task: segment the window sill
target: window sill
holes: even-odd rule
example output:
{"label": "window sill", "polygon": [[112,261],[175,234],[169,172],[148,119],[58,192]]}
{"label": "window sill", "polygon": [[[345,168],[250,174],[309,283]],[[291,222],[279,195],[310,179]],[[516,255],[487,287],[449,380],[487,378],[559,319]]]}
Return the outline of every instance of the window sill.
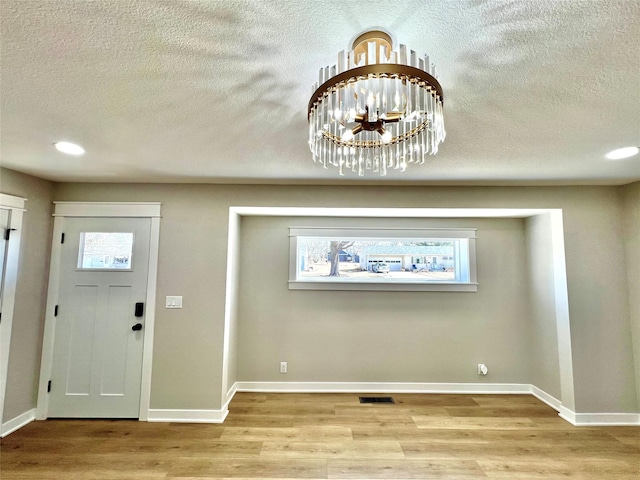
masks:
{"label": "window sill", "polygon": [[338,291],[342,290],[347,291],[407,291],[458,292],[477,292],[478,287],[478,283],[457,283],[447,282],[419,283],[399,282],[395,283],[391,282],[333,281],[324,281],[320,280],[312,281],[299,281],[289,281],[289,290],[321,290]]}

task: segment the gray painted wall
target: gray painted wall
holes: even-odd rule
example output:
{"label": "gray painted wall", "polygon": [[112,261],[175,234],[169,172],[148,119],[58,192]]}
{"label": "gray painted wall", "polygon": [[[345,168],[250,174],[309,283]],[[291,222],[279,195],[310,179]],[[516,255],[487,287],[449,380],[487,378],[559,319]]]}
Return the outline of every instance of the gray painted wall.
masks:
{"label": "gray painted wall", "polygon": [[2,422],[8,421],[34,408],[36,404],[40,365],[40,359],[47,287],[52,226],[53,183],[6,169],[0,169],[0,192],[16,196],[27,198],[23,220],[23,227],[13,321],[5,403]]}
{"label": "gray painted wall", "polygon": [[637,408],[633,362],[633,350],[629,320],[629,308],[623,230],[623,206],[617,189],[588,189],[585,195],[563,203],[566,253],[576,404],[576,412],[634,412]]}
{"label": "gray painted wall", "polygon": [[[244,381],[424,382],[530,383],[530,326],[523,219],[390,219],[263,217],[242,217],[240,260],[238,359],[238,380]],[[477,261],[479,289],[477,293],[441,292],[359,292],[289,290],[287,285],[289,262],[289,226],[395,227],[400,228],[477,227]],[[485,378],[477,376],[477,363],[486,363],[491,371]],[[279,361],[288,361],[289,373],[285,376],[278,372]]]}
{"label": "gray painted wall", "polygon": [[[152,399],[152,408],[216,409],[221,407],[222,344],[224,321],[228,212],[229,205],[286,206],[560,208],[564,211],[565,235],[577,412],[633,412],[639,409],[636,381],[640,387],[640,231],[640,182],[622,187],[384,187],[246,186],[188,185],[57,184],[1,168],[0,192],[28,198],[24,227],[4,416],[4,422],[35,407],[36,401],[52,224],[52,200],[101,201],[163,201]],[[532,344],[530,362],[547,359],[540,381],[532,369],[532,380],[554,395],[555,376],[553,362],[544,351]],[[234,351],[245,352],[238,355],[238,364],[251,361],[244,340],[231,333],[230,383],[237,377]],[[184,295],[184,310],[164,310],[164,295]],[[529,244],[536,237],[530,223],[524,231],[525,241],[519,252],[525,257],[532,255]],[[345,292],[338,292],[331,309],[351,302]],[[549,325],[537,325],[535,316],[530,328],[549,332]],[[421,319],[410,306],[410,316],[419,330]],[[544,271],[527,276],[529,282],[545,277]],[[375,377],[396,375],[394,371],[380,370]],[[364,305],[363,317],[367,323],[369,306]],[[297,366],[294,361],[289,378],[293,379]],[[376,321],[378,327],[386,331],[386,322]],[[467,359],[459,365],[467,373]],[[321,309],[310,313],[322,318]],[[245,315],[238,327],[247,326]],[[451,329],[448,335],[465,334]],[[251,289],[242,291],[243,297],[251,294]],[[416,370],[413,379],[425,374]],[[291,337],[296,329],[285,332]]]}
{"label": "gray painted wall", "polygon": [[[160,201],[164,204],[161,227],[158,295],[151,408],[180,408],[219,409],[221,405],[221,383],[228,217],[228,207],[232,205],[264,206],[389,207],[562,208],[565,222],[565,239],[577,412],[635,412],[637,408],[623,230],[623,206],[619,187],[398,187],[219,185],[58,184],[55,188],[55,200],[99,201]],[[185,307],[181,310],[164,310],[164,295],[183,295]],[[328,307],[334,309],[349,302],[348,294],[340,293]],[[463,331],[451,331],[451,335],[464,335]],[[238,366],[244,359],[238,355]],[[239,342],[238,352],[245,347]],[[363,317],[368,313],[366,304]]]}

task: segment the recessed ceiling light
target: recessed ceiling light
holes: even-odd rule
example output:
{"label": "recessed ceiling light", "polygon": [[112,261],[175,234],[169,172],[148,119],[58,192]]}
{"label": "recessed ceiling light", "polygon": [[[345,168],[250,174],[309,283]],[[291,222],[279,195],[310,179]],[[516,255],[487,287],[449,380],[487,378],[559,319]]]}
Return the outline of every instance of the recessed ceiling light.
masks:
{"label": "recessed ceiling light", "polygon": [[68,142],[61,141],[54,143],[55,148],[60,152],[72,155],[81,155],[85,153],[85,150],[80,146],[76,144]]}
{"label": "recessed ceiling light", "polygon": [[632,146],[634,147],[626,147],[617,149],[610,152],[606,154],[606,158],[612,160],[617,160],[627,158],[636,155],[639,151],[638,147]]}

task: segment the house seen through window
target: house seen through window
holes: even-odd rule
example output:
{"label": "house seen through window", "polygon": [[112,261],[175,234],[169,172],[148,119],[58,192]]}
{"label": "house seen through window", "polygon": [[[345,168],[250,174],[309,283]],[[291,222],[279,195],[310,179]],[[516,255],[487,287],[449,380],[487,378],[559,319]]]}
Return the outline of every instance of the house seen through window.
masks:
{"label": "house seen through window", "polygon": [[78,260],[78,269],[122,270],[130,270],[132,266],[131,264],[134,234],[127,232],[83,232],[80,236],[80,240]]}
{"label": "house seen through window", "polygon": [[456,281],[454,254],[455,241],[369,239],[351,240],[305,237],[299,240],[300,268],[300,278],[335,277],[369,279],[375,279],[381,276],[386,280],[399,279],[427,279],[433,281]]}

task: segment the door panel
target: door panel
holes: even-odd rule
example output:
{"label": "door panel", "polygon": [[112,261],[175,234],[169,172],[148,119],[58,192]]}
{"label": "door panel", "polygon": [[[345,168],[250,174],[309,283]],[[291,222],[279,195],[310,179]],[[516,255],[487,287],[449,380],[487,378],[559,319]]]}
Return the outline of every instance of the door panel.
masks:
{"label": "door panel", "polygon": [[61,247],[60,286],[56,321],[48,415],[52,417],[85,417],[138,418],[139,410],[144,330],[133,331],[131,327],[137,323],[144,323],[144,317],[138,318],[134,316],[136,302],[144,302],[146,296],[151,220],[147,218],[64,218],[64,242]]}
{"label": "door panel", "polygon": [[68,356],[66,372],[66,393],[70,395],[89,395],[90,391],[92,358],[93,354],[93,341],[95,333],[95,323],[85,319],[94,319],[97,314],[97,299],[98,287],[94,285],[77,285],[73,291],[73,301],[70,305],[71,309],[67,323],[62,318],[58,325],[61,342],[59,346],[62,352],[66,351]]}
{"label": "door panel", "polygon": [[132,297],[131,287],[123,286],[110,286],[108,294],[108,310],[106,330],[104,338],[105,347],[111,354],[102,361],[101,384],[101,394],[106,395],[124,395],[127,362],[128,358],[128,338],[134,334],[131,328],[135,321],[130,315],[135,301]]}

